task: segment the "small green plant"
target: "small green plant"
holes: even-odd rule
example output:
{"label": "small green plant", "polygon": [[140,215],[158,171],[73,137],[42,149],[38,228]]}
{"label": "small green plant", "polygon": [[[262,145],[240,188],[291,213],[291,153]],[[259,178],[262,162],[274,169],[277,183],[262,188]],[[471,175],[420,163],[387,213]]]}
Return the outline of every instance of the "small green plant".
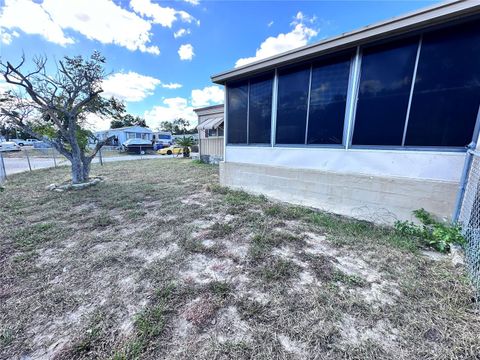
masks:
{"label": "small green plant", "polygon": [[190,157],[190,149],[194,144],[194,140],[192,136],[186,137],[185,136],[176,140],[177,144],[178,145],[183,147],[183,157]]}
{"label": "small green plant", "polygon": [[223,299],[227,298],[230,294],[232,290],[231,286],[228,283],[219,281],[215,281],[211,283],[210,282],[209,288],[212,293],[218,297],[222,299]]}
{"label": "small green plant", "polygon": [[408,236],[415,237],[421,240],[426,245],[432,247],[441,252],[445,252],[449,251],[452,244],[465,244],[465,240],[461,233],[461,229],[460,225],[456,224],[451,225],[443,222],[440,222],[434,218],[434,216],[422,208],[414,211],[413,213],[417,219],[421,222],[421,225],[417,225],[412,222],[406,221],[397,221],[394,226],[396,230],[403,235]]}

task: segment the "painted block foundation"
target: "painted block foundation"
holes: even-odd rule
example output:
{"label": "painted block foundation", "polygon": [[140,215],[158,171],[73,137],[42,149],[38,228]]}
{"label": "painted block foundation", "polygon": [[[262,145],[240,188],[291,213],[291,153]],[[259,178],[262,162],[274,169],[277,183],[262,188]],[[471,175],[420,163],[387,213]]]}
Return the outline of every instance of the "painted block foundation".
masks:
{"label": "painted block foundation", "polygon": [[318,170],[228,162],[220,162],[220,181],[222,185],[257,194],[263,194],[269,197],[294,204],[312,207],[339,214],[383,224],[392,224],[397,220],[413,220],[412,211],[416,209],[423,208],[441,218],[450,219],[453,210],[459,182],[451,181],[374,176],[359,174],[338,173]]}

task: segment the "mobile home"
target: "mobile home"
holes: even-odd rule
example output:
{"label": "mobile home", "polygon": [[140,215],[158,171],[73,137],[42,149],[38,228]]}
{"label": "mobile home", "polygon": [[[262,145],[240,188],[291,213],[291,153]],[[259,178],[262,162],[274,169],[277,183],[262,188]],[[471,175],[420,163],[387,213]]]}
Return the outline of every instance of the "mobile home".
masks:
{"label": "mobile home", "polygon": [[139,126],[133,126],[129,127],[125,127],[112,129],[101,131],[96,132],[95,135],[100,141],[109,137],[113,137],[112,138],[107,145],[119,147],[126,141],[130,139],[140,139],[152,141],[153,139],[153,133],[151,129]]}
{"label": "mobile home", "polygon": [[454,209],[467,146],[478,141],[478,116],[480,101],[480,1],[465,0],[438,4],[422,10],[375,24],[215,75],[211,80],[226,87],[224,160],[220,165],[220,176],[222,184],[296,203],[368,220],[391,223],[397,219],[412,219],[411,211],[422,207],[439,217],[450,218]]}
{"label": "mobile home", "polygon": [[199,154],[202,161],[209,163],[214,163],[216,164],[223,160],[224,144],[224,104],[218,105],[195,109],[195,111],[198,117],[198,125],[197,127],[199,139]]}

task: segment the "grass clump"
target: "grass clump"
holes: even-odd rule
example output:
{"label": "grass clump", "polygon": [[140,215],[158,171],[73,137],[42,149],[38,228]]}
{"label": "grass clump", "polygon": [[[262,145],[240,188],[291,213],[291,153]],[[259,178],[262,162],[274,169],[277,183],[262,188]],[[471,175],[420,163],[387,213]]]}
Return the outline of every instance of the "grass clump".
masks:
{"label": "grass clump", "polygon": [[147,309],[137,316],[134,324],[135,328],[135,338],[127,344],[125,349],[114,354],[113,359],[118,360],[139,358],[142,352],[156,337],[160,336],[165,328],[167,320],[166,318],[167,314],[170,310],[170,302],[174,296],[176,289],[175,285],[172,283],[157,291],[152,306]]}
{"label": "grass clump", "polygon": [[250,244],[249,253],[250,257],[254,260],[260,260],[265,258],[271,251],[274,247],[280,245],[281,241],[278,237],[273,236],[273,234],[256,234],[253,238]]}
{"label": "grass clump", "polygon": [[264,209],[264,213],[269,216],[280,218],[286,220],[295,220],[305,218],[312,214],[313,210],[305,207],[299,206],[286,206],[279,204],[272,204]]}
{"label": "grass clump", "polygon": [[92,228],[103,228],[108,227],[114,224],[115,224],[115,219],[110,216],[107,212],[103,212],[98,215],[98,216],[94,218],[92,224]]}
{"label": "grass clump", "polygon": [[354,287],[363,287],[367,285],[367,281],[360,277],[356,275],[352,275],[346,274],[340,271],[334,271],[332,280],[336,282],[340,282],[349,286]]}
{"label": "grass clump", "polygon": [[212,294],[221,299],[225,299],[231,294],[232,290],[232,288],[230,284],[226,282],[218,281],[214,281],[209,284],[209,289]]}
{"label": "grass clump", "polygon": [[62,234],[62,230],[53,223],[39,223],[32,225],[28,227],[22,228],[16,231],[13,236],[16,243],[21,249],[26,250],[33,250],[37,245],[53,240],[57,239]]}
{"label": "grass clump", "polygon": [[264,280],[268,282],[273,282],[278,281],[287,280],[291,278],[299,273],[299,267],[293,262],[288,260],[280,259],[266,264],[258,270],[257,274]]}
{"label": "grass clump", "polygon": [[12,330],[8,329],[4,329],[0,334],[0,343],[2,347],[5,347],[12,343],[14,339],[14,335]]}
{"label": "grass clump", "polygon": [[227,236],[234,232],[234,228],[231,225],[224,223],[215,222],[210,228],[210,235],[215,238],[219,238]]}
{"label": "grass clump", "polygon": [[417,219],[421,222],[421,225],[417,225],[412,222],[406,221],[397,221],[394,226],[397,232],[402,235],[417,238],[420,242],[441,252],[445,252],[449,251],[452,244],[465,245],[465,240],[462,234],[460,225],[456,224],[451,225],[437,220],[432,215],[422,208],[414,211],[413,213]]}

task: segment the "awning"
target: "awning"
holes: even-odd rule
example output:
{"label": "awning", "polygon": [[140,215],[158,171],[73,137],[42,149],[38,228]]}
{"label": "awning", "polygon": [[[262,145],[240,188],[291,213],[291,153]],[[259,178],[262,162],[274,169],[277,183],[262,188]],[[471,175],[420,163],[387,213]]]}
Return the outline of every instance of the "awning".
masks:
{"label": "awning", "polygon": [[199,130],[207,130],[216,129],[224,122],[224,118],[222,117],[214,117],[216,118],[211,118],[206,120],[198,125],[197,128]]}

